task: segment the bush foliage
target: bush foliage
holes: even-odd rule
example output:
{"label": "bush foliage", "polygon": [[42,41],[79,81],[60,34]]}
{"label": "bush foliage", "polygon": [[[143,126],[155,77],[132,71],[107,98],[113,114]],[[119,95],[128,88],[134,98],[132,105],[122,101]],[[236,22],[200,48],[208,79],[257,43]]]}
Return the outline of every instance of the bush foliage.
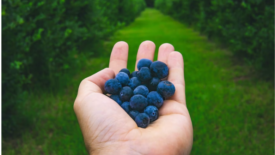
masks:
{"label": "bush foliage", "polygon": [[79,60],[76,59],[81,52],[85,54],[86,48],[90,50],[86,52],[86,56],[97,55],[101,52],[98,49],[98,43],[109,35],[120,26],[132,22],[146,6],[145,1],[141,0],[135,0],[131,1],[125,0],[84,0],[80,1],[68,0],[2,0],[2,38],[3,42],[2,51],[2,66],[3,70],[2,79],[3,101],[2,99],[3,117],[3,127],[4,135],[17,129],[13,128],[18,124],[19,112],[20,103],[26,91],[39,87],[39,89],[50,88],[55,85],[57,80],[62,75],[78,65]]}
{"label": "bush foliage", "polygon": [[186,23],[195,27],[210,38],[216,39],[228,47],[233,51],[235,55],[242,58],[246,61],[251,64],[257,69],[261,70],[266,75],[270,77],[273,76],[274,48],[274,1],[256,0],[245,1],[229,0],[219,1],[221,0],[202,0],[204,1],[196,0],[155,0],[155,7],[162,11],[163,13],[168,14]]}

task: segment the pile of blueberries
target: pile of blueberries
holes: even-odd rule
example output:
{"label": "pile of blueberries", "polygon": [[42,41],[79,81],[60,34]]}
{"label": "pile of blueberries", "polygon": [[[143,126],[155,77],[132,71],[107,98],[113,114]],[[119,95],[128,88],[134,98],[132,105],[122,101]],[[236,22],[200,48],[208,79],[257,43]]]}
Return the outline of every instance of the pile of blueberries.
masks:
{"label": "pile of blueberries", "polygon": [[163,104],[164,100],[169,98],[175,93],[175,89],[174,85],[170,82],[165,80],[169,74],[169,70],[166,64],[160,61],[152,61],[148,59],[141,59],[137,65],[138,71],[135,71],[130,74],[129,70],[125,68],[120,71],[116,76],[115,79],[111,79],[107,80],[104,86],[105,91],[109,97],[118,103],[130,116],[136,122],[139,127],[146,128],[149,124],[158,119],[159,114],[158,110]]}

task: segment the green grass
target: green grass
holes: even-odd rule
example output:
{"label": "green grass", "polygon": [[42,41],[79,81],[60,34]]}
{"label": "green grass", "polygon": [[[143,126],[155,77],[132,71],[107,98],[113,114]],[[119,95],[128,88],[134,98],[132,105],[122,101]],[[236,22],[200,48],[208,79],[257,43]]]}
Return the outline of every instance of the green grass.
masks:
{"label": "green grass", "polygon": [[[133,23],[114,34],[105,45],[109,53],[115,42],[123,40],[129,44],[130,52],[129,50],[128,68],[134,71],[134,64],[137,51],[139,44],[145,40],[150,40],[156,43],[157,48],[163,43],[170,43],[175,46],[175,50],[183,54],[185,66],[185,75],[187,104],[193,124],[194,130],[194,142],[192,154],[196,155],[215,154],[221,155],[222,154],[250,155],[259,154],[269,155],[273,154],[274,140],[274,124],[273,83],[257,79],[249,67],[243,65],[232,57],[230,52],[210,42],[203,36],[192,29],[153,9],[147,9]],[[30,118],[33,125],[25,131],[21,137],[3,140],[3,154],[86,154],[82,136],[73,109],[73,103],[76,96],[78,85],[82,79],[108,66],[108,56],[97,58],[92,58],[87,62],[86,67],[82,70],[76,70],[73,79],[64,90],[55,94],[51,93],[37,92],[31,93],[24,104],[24,110],[26,115]]]}

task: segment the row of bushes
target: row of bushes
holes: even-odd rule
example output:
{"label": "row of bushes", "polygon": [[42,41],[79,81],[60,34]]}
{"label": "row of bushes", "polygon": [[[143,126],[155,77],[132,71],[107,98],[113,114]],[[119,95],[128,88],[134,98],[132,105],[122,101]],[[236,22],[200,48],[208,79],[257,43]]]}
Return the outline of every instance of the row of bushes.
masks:
{"label": "row of bushes", "polygon": [[234,54],[251,64],[257,69],[263,71],[264,75],[268,77],[273,77],[274,47],[274,1],[258,0],[241,1],[235,0],[192,0],[155,0],[155,7],[165,13],[196,28],[210,38],[218,40],[223,44],[230,48],[230,50],[234,52]]}
{"label": "row of bushes", "polygon": [[33,89],[50,89],[57,85],[57,82],[60,77],[79,65],[78,55],[83,54],[87,56],[95,56],[102,52],[98,49],[101,41],[122,25],[128,24],[134,20],[145,7],[146,5],[144,0],[84,0],[80,1],[74,0],[3,0],[2,3],[2,59],[2,101],[3,136],[8,135],[16,130],[16,124],[21,122],[17,120],[20,118],[18,108],[26,91]]}

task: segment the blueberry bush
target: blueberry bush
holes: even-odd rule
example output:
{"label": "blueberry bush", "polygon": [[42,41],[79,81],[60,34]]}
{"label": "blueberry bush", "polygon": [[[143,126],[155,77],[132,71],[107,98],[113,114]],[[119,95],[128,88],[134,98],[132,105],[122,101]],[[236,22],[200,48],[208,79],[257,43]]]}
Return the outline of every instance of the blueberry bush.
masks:
{"label": "blueberry bush", "polygon": [[95,0],[91,1],[87,0],[80,1],[66,0],[3,0],[2,3],[2,59],[2,93],[3,123],[4,135],[9,135],[12,131],[16,130],[15,126],[19,123],[20,103],[24,98],[24,94],[30,90],[39,89],[51,89],[58,84],[58,80],[65,74],[69,74],[71,71],[80,66],[80,55],[91,56],[99,56],[101,44],[102,40],[107,37],[118,28],[133,21],[146,6],[145,0],[135,0],[131,1],[123,0]]}
{"label": "blueberry bush", "polygon": [[265,77],[269,78],[273,77],[274,47],[274,1],[256,0],[243,1],[231,0],[206,0],[202,1],[198,0],[155,0],[155,7],[164,13],[169,15],[194,27],[204,34],[210,39],[218,40],[220,44],[228,48],[239,58],[252,66],[261,73],[261,77],[265,76]]}

